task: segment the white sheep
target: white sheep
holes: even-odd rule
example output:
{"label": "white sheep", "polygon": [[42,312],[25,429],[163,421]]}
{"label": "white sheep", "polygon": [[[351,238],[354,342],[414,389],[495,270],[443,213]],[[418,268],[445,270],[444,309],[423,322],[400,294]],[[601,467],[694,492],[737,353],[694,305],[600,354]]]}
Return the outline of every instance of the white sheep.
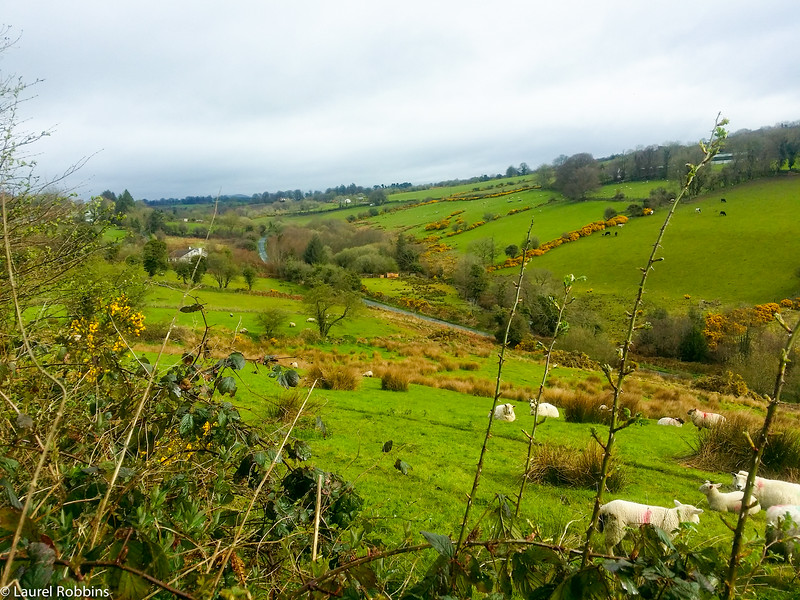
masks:
{"label": "white sheep", "polygon": [[[756,498],[764,509],[779,505],[800,505],[800,485],[780,480],[765,479],[757,476],[755,479],[752,491],[752,495]],[[743,490],[745,486],[748,475],[748,471],[740,471],[737,473],[733,473],[733,484],[736,490]]]}
{"label": "white sheep", "polygon": [[[496,406],[494,412],[493,419],[509,422],[513,422],[516,418],[513,405],[509,403]],[[489,416],[493,414],[490,411]]]}
{"label": "white sheep", "polygon": [[367,370],[369,371],[364,372],[362,376],[365,377],[373,377],[373,373],[371,370]]}
{"label": "white sheep", "polygon": [[295,369],[299,366],[297,362],[291,362],[290,365],[290,367]]}
{"label": "white sheep", "polygon": [[[713,484],[707,479],[704,484],[699,487],[699,491],[706,495],[711,510],[722,512],[733,512],[738,513],[741,511],[743,491],[736,491],[724,493],[719,491],[721,484]],[[748,514],[754,514],[759,512],[761,508],[757,500],[754,503],[752,499],[750,504],[755,504],[748,509]]]}
{"label": "white sheep", "polygon": [[601,506],[599,514],[599,531],[605,531],[605,539],[606,553],[611,554],[616,546],[623,540],[627,527],[651,524],[660,528],[671,538],[673,532],[678,528],[680,523],[687,522],[699,524],[699,517],[704,511],[692,505],[683,504],[676,500],[674,508],[646,505],[618,499]]}
{"label": "white sheep", "polygon": [[296,327],[296,324],[293,322],[289,322],[289,327],[291,328]]}
{"label": "white sheep", "polygon": [[549,403],[542,402],[538,404],[538,412],[534,401],[530,401],[530,415],[538,415],[538,417],[546,417],[559,418],[559,412],[556,406]]}
{"label": "white sheep", "polygon": [[657,425],[670,426],[680,427],[684,424],[684,420],[682,418],[662,417],[657,421]]}
{"label": "white sheep", "polygon": [[312,323],[316,322],[316,319],[312,317],[310,317],[306,319],[306,322]]}
{"label": "white sheep", "polygon": [[794,505],[775,505],[766,510],[766,526],[765,539],[767,548],[776,553],[781,554],[791,563],[800,537],[800,506]]}
{"label": "white sheep", "polygon": [[699,411],[695,408],[691,408],[687,413],[695,426],[699,429],[705,428],[709,428],[720,425],[726,422],[725,416],[715,413]]}

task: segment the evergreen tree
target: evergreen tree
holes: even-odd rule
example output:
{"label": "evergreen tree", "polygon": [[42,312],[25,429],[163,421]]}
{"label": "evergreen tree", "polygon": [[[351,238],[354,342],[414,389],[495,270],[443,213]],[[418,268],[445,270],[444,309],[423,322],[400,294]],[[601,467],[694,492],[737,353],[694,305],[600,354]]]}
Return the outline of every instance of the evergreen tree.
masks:
{"label": "evergreen tree", "polygon": [[144,245],[142,257],[142,265],[150,277],[154,276],[155,274],[168,268],[168,261],[167,246],[165,242],[153,237]]}
{"label": "evergreen tree", "polygon": [[302,256],[303,260],[308,264],[313,265],[320,264],[325,262],[325,249],[318,234],[315,233],[309,242]]}

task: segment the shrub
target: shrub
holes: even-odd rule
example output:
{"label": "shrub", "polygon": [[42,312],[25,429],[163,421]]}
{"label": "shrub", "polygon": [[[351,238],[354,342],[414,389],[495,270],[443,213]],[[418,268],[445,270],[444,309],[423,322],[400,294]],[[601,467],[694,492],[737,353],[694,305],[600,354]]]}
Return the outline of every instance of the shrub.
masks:
{"label": "shrub", "polygon": [[694,384],[695,388],[727,395],[740,397],[749,395],[750,392],[745,381],[741,376],[730,371],[726,371],[723,375],[710,375],[699,378]]}
{"label": "shrub", "polygon": [[[547,442],[538,446],[531,458],[531,462],[526,475],[529,481],[559,486],[594,489],[599,478],[603,459],[602,449],[594,443],[581,450],[571,447]],[[616,492],[622,489],[626,482],[626,474],[623,465],[616,454],[612,456],[606,484],[609,492]]]}
{"label": "shrub", "polygon": [[318,385],[324,389],[335,390],[356,390],[359,385],[359,378],[353,368],[347,365],[339,364],[329,364],[324,363],[313,365],[306,376],[310,379],[318,381]]}
{"label": "shrub", "polygon": [[[748,413],[728,414],[726,423],[713,428],[701,430],[698,436],[697,446],[694,450],[693,461],[698,467],[716,471],[735,471],[748,468],[752,455],[752,450],[743,432],[747,432],[753,440],[757,439],[763,425],[760,419]],[[774,430],[769,436],[762,459],[761,474],[768,477],[787,478],[796,477],[800,468],[800,431],[793,429]]]}
{"label": "shrub", "polygon": [[381,389],[391,391],[408,391],[410,378],[406,370],[399,367],[391,367],[385,371],[381,377]]}

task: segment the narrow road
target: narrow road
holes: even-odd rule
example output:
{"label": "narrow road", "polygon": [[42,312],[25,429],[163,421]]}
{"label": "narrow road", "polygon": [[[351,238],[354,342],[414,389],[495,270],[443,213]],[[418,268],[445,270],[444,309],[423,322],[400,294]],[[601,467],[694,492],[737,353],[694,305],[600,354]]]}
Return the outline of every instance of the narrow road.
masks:
{"label": "narrow road", "polygon": [[482,331],[424,315],[367,299],[362,297],[363,303],[367,306],[381,309],[417,318],[425,321],[443,325],[450,328],[475,334],[486,337],[495,338],[492,334]]}

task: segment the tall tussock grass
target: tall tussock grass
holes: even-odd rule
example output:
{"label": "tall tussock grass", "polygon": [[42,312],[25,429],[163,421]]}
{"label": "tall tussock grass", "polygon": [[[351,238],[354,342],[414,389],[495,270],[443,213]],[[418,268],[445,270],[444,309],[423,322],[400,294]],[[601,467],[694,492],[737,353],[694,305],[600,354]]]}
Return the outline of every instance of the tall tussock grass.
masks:
{"label": "tall tussock grass", "polygon": [[[577,450],[573,447],[546,442],[536,447],[531,459],[530,466],[526,475],[529,481],[559,486],[594,489],[599,479],[603,458],[603,450],[593,443],[581,450]],[[607,484],[608,491],[615,492],[621,490],[626,482],[626,472],[624,466],[617,456],[612,455]]]}
{"label": "tall tussock grass", "polygon": [[[752,440],[756,440],[763,425],[762,419],[747,413],[728,414],[726,423],[713,428],[700,430],[692,458],[692,463],[703,469],[734,472],[748,467],[752,458],[752,450],[744,432],[748,432]],[[800,476],[800,433],[797,429],[784,428],[775,430],[769,435],[762,459],[762,465],[758,473],[764,476],[797,481]]]}
{"label": "tall tussock grass", "polygon": [[360,378],[353,367],[345,364],[329,363],[315,363],[309,370],[307,374],[308,379],[318,381],[318,385],[324,389],[335,390],[354,390],[358,389]]}

